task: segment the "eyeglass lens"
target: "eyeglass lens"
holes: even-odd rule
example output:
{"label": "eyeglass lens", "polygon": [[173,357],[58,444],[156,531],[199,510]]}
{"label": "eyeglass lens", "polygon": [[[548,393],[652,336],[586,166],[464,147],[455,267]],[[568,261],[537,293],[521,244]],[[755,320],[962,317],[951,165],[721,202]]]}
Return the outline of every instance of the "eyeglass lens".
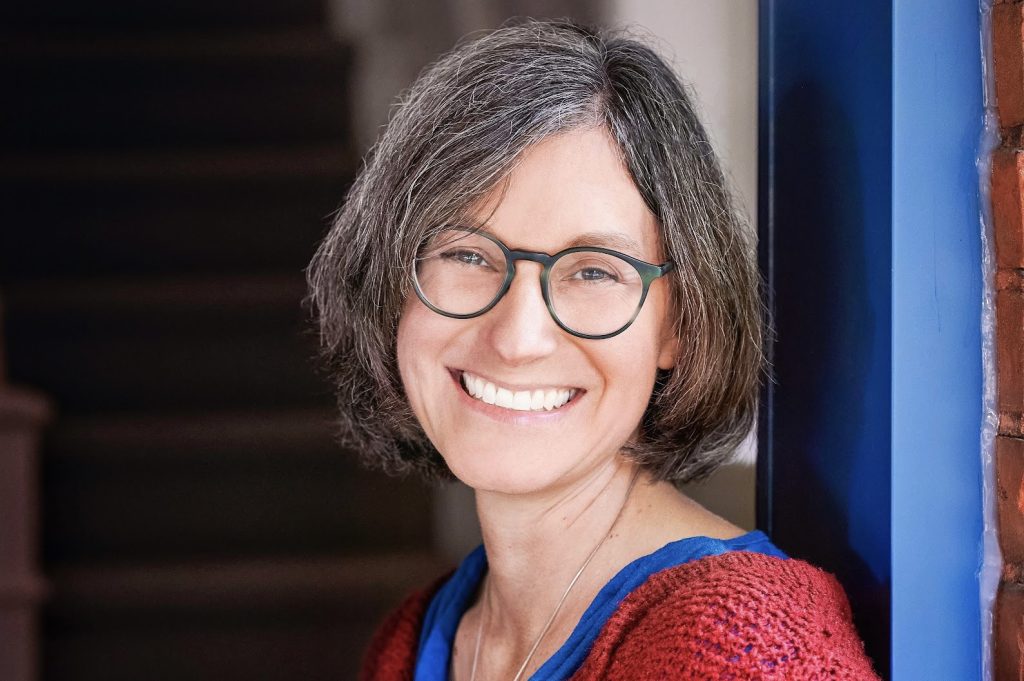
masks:
{"label": "eyeglass lens", "polygon": [[[644,287],[641,276],[633,265],[619,257],[598,251],[576,251],[561,256],[552,266],[548,281],[550,306],[559,323],[577,333],[588,335],[603,335],[618,331],[632,319],[641,303]],[[416,262],[415,275],[422,295],[436,308],[450,315],[474,315],[491,305],[500,293],[505,282],[508,265],[504,251],[488,237],[462,230],[445,230],[435,237],[421,251]]]}

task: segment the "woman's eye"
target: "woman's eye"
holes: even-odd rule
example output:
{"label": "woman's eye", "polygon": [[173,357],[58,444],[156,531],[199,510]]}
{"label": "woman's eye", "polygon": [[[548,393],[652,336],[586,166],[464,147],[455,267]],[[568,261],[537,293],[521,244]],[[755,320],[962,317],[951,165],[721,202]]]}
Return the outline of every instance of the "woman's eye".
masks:
{"label": "woman's eye", "polygon": [[585,281],[598,282],[602,281],[613,282],[618,281],[618,277],[613,273],[597,267],[586,267],[577,271],[574,277]]}
{"label": "woman's eye", "polygon": [[487,266],[488,264],[484,258],[480,253],[470,250],[462,249],[460,250],[452,250],[442,253],[441,257],[446,260],[449,260],[468,265],[475,266]]}

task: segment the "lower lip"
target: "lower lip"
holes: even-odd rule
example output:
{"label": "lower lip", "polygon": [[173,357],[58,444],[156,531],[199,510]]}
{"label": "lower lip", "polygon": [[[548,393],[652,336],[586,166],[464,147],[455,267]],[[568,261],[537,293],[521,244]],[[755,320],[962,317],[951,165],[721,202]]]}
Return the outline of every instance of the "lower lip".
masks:
{"label": "lower lip", "polygon": [[473,397],[466,392],[461,381],[461,371],[455,370],[450,370],[454,385],[461,401],[468,407],[500,423],[516,425],[539,425],[553,423],[567,416],[574,408],[586,391],[578,390],[568,402],[560,407],[549,411],[526,411],[514,410],[486,403]]}

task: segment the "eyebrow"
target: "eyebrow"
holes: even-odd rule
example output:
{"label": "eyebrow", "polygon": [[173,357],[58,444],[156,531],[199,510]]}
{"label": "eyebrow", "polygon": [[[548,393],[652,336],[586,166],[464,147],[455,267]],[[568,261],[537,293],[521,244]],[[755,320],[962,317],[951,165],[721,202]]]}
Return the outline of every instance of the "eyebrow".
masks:
{"label": "eyebrow", "polygon": [[620,232],[591,231],[580,235],[571,240],[564,248],[570,248],[582,246],[597,246],[619,251],[632,255],[638,258],[642,257],[643,251],[639,244],[632,238]]}
{"label": "eyebrow", "polygon": [[[594,246],[619,251],[644,261],[644,251],[638,242],[631,237],[621,232],[597,231],[591,231],[576,236],[558,251],[570,248]],[[474,220],[466,220],[462,225],[475,231],[482,231],[496,238],[500,238],[487,229],[487,225]]]}

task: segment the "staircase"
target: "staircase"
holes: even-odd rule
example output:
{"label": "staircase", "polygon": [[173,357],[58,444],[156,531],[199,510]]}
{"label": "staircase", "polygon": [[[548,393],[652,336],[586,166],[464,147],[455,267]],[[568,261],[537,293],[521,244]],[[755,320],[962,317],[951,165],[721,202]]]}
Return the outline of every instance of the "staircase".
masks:
{"label": "staircase", "polygon": [[301,308],[304,268],[353,175],[360,154],[352,148],[347,81],[353,54],[327,35],[324,8],[319,0],[171,0],[158,6],[126,0],[55,0],[0,8],[0,81],[6,84],[0,115],[0,288],[6,304],[5,338],[10,380],[47,392],[57,409],[43,447],[43,561],[52,590],[42,618],[42,673],[46,681],[353,679],[361,651],[378,619],[409,589],[429,581],[440,569],[432,551],[431,493],[415,481],[395,481],[363,471],[331,439],[332,398],[311,362],[317,345]]}

